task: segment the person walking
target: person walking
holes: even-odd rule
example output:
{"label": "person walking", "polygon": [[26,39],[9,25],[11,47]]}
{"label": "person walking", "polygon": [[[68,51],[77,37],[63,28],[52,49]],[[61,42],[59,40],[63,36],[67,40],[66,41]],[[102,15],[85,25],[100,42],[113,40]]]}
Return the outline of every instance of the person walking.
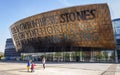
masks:
{"label": "person walking", "polygon": [[30,71],[31,61],[30,59],[27,63],[27,71],[29,72]]}
{"label": "person walking", "polygon": [[45,64],[46,60],[44,56],[42,59],[43,68],[45,69]]}

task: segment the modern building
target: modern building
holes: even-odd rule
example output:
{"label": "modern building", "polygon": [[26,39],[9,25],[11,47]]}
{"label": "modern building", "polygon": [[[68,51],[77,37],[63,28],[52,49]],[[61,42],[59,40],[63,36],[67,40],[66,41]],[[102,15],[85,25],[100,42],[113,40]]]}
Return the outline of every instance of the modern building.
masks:
{"label": "modern building", "polygon": [[112,20],[112,21],[114,29],[114,33],[116,41],[116,45],[117,47],[116,48],[117,52],[118,62],[120,62],[120,18],[119,18]]}
{"label": "modern building", "polygon": [[4,56],[5,54],[5,59],[8,60],[16,60],[19,56],[20,58],[20,53],[16,52],[15,46],[14,46],[12,38],[8,38],[6,41],[5,50],[4,54],[5,52]]}
{"label": "modern building", "polygon": [[74,61],[85,62],[115,62],[115,48],[116,48],[113,30],[110,14],[109,8],[107,4],[91,4],[93,5],[78,6],[61,9],[56,10],[43,13],[31,16],[23,19],[17,22],[10,26],[12,37],[17,51],[22,53],[22,56],[23,58],[29,56],[29,57],[33,57],[36,59],[41,57],[39,56],[45,56],[48,62],[49,61],[71,61],[76,62]]}

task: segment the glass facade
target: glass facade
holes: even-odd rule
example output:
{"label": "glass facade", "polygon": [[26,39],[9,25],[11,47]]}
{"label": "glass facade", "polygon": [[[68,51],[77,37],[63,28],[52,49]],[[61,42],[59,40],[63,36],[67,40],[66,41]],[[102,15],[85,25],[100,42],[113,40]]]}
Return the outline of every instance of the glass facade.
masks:
{"label": "glass facade", "polygon": [[120,63],[120,18],[116,19],[115,19],[112,21],[114,29],[114,33],[116,41],[117,49],[116,47],[117,50],[118,60]]}
{"label": "glass facade", "polygon": [[44,56],[45,56],[47,61],[58,62],[115,62],[114,56],[115,56],[114,50],[105,50],[90,48],[91,49],[87,48],[83,49],[84,48],[72,48],[74,49],[78,49],[80,50],[71,51],[57,52],[50,52],[36,53],[22,53],[21,56],[22,54],[22,58],[23,60],[27,60],[31,59],[35,61],[37,61],[41,60],[41,57]]}
{"label": "glass facade", "polygon": [[20,57],[20,53],[17,53],[14,45],[13,42],[12,38],[8,38],[6,41],[5,50],[5,59],[8,60],[16,60],[17,57]]}

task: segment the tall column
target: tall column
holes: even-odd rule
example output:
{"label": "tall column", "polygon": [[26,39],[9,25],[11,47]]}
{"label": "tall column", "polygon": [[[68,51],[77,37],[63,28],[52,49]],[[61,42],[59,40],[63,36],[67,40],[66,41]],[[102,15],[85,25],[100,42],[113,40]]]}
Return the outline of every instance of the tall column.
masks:
{"label": "tall column", "polygon": [[69,54],[70,58],[69,56],[71,62],[72,60],[71,55],[71,51]]}
{"label": "tall column", "polygon": [[53,61],[55,61],[55,52],[53,52]]}
{"label": "tall column", "polygon": [[90,62],[93,62],[93,57],[92,48],[90,51]]}
{"label": "tall column", "polygon": [[70,59],[70,63],[72,60],[72,52],[71,52],[73,48],[72,47],[71,45],[69,56],[71,57],[69,57]]}
{"label": "tall column", "polygon": [[94,57],[94,48],[92,49],[91,47],[91,53],[90,51],[91,56],[90,60],[91,62],[95,62]]}
{"label": "tall column", "polygon": [[82,61],[82,49],[80,52],[80,61]]}

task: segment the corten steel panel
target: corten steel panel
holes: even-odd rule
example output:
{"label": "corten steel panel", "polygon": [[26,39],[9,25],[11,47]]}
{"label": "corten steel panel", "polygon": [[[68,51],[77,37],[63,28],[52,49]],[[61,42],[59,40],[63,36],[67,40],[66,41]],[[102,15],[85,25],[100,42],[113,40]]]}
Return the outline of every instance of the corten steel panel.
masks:
{"label": "corten steel panel", "polygon": [[[22,49],[25,47],[28,49],[31,47],[32,48],[38,48],[43,46],[45,47],[59,45],[68,46],[87,47],[92,47],[103,48],[114,49],[115,47],[115,43],[114,38],[112,25],[110,15],[109,9],[107,5],[108,4],[92,4],[94,5],[79,6],[61,9],[56,10],[43,13],[28,17],[17,22],[10,26],[11,34],[14,41],[15,47],[16,45],[17,50]],[[28,48],[27,47],[28,45]]]}

